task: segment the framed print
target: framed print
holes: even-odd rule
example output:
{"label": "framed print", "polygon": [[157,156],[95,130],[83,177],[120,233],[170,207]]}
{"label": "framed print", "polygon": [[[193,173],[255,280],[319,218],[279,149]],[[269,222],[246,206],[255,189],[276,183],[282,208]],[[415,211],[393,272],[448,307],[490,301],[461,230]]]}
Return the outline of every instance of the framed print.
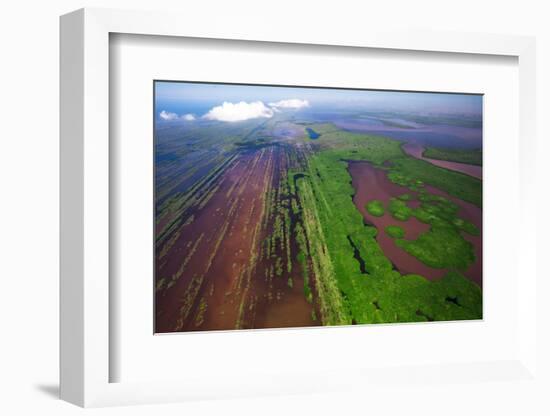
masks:
{"label": "framed print", "polygon": [[[247,36],[235,35],[230,26],[203,27],[189,17],[165,14],[86,9],[61,17],[61,397],[81,407],[365,389],[383,394],[385,384],[404,392],[413,385],[460,383],[495,394],[491,382],[541,386],[536,374],[536,270],[534,256],[536,217],[525,214],[533,200],[535,90],[533,38],[423,32],[345,31],[328,39],[321,28],[304,34],[296,28],[282,33],[274,26],[246,27]],[[519,226],[502,229],[512,215]]]}

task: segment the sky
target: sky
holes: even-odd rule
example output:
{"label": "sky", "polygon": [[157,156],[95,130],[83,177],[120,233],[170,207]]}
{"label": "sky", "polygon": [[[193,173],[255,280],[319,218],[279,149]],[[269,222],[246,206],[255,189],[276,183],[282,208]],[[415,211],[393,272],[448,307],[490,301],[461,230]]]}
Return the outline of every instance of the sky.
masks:
{"label": "sky", "polygon": [[164,120],[180,120],[193,121],[199,119],[233,122],[257,118],[269,118],[282,111],[294,111],[306,109],[310,111],[332,109],[336,110],[387,111],[441,114],[467,114],[481,117],[482,107],[482,95],[400,92],[389,91],[286,87],[256,86],[228,84],[215,84],[157,81],[155,85],[155,101],[157,116]]}

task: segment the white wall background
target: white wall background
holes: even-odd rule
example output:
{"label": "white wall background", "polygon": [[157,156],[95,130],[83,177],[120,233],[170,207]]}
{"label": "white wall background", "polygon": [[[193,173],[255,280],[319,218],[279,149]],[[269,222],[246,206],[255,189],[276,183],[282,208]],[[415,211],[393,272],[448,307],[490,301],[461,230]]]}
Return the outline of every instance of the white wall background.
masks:
{"label": "white wall background", "polygon": [[[47,1],[20,0],[3,3],[0,9],[0,84],[0,120],[2,124],[0,156],[0,183],[2,194],[0,206],[0,338],[0,413],[6,415],[31,414],[76,414],[82,411],[56,399],[58,378],[58,63],[58,16],[81,7],[106,7],[181,11],[194,14],[207,26],[212,13],[261,19],[280,22],[282,31],[289,25],[324,25],[329,33],[344,25],[368,26],[372,22],[386,22],[390,25],[448,30],[533,35],[538,36],[538,68],[539,166],[544,167],[550,147],[544,138],[550,137],[547,119],[550,115],[550,27],[546,1],[464,0],[457,1],[427,0],[354,1],[350,0],[317,1],[279,0],[269,2],[237,0],[224,1],[130,0]],[[370,396],[368,391],[359,397],[342,392],[329,395],[255,399],[94,410],[100,415],[151,414],[263,414],[397,414],[415,408],[425,414],[521,414],[538,415],[548,411],[547,400],[544,411],[534,398],[539,393],[501,383],[482,393],[467,385],[456,385],[456,397],[443,399],[442,386],[434,386],[425,391],[415,389],[396,398],[389,387],[387,395]],[[546,214],[549,204],[546,168],[539,170],[541,214]],[[541,246],[549,230],[547,220],[541,219],[539,235],[540,257],[544,258],[548,247]],[[544,350],[550,351],[548,331],[542,333]],[[540,312],[550,317],[548,306],[541,302]],[[550,285],[545,283],[538,288],[542,296]]]}

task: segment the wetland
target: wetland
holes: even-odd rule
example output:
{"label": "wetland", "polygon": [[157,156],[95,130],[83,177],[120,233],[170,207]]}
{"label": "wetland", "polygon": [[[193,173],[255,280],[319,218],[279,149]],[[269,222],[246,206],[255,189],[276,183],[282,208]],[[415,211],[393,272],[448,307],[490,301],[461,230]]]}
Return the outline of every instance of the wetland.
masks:
{"label": "wetland", "polygon": [[[411,102],[411,94],[420,106],[431,101],[421,93],[387,93],[379,110],[372,110],[378,91],[317,90],[301,88],[159,82],[155,90],[155,317],[155,333],[177,332],[482,319],[483,249],[481,107],[473,98],[449,95],[447,109],[457,102],[455,112],[413,111],[407,106],[398,111],[387,103]],[[213,101],[192,106],[198,90]],[[341,97],[361,97],[368,93],[366,104],[349,103]]]}

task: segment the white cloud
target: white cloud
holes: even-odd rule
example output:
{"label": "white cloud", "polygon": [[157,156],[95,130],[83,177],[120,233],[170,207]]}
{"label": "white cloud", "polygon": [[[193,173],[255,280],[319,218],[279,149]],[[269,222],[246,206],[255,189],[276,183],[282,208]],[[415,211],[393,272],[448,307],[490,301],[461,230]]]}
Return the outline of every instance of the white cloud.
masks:
{"label": "white cloud", "polygon": [[159,114],[160,118],[164,120],[174,120],[178,119],[178,115],[176,113],[168,112],[164,110],[162,110]]}
{"label": "white cloud", "polygon": [[160,118],[164,120],[171,121],[177,120],[179,119],[187,121],[191,121],[195,120],[195,116],[192,114],[185,114],[180,116],[177,114],[172,112],[168,112],[164,110],[162,110],[159,114]]}
{"label": "white cloud", "polygon": [[306,107],[309,107],[309,103],[307,100],[303,100],[294,98],[295,99],[290,99],[282,100],[277,102],[269,103],[269,105],[275,109],[298,109]]}
{"label": "white cloud", "polygon": [[207,113],[203,116],[205,119],[229,122],[234,122],[257,118],[271,118],[274,113],[272,109],[268,107],[261,101],[247,103],[247,102],[242,101],[238,103],[224,102],[222,105],[214,107]]}

